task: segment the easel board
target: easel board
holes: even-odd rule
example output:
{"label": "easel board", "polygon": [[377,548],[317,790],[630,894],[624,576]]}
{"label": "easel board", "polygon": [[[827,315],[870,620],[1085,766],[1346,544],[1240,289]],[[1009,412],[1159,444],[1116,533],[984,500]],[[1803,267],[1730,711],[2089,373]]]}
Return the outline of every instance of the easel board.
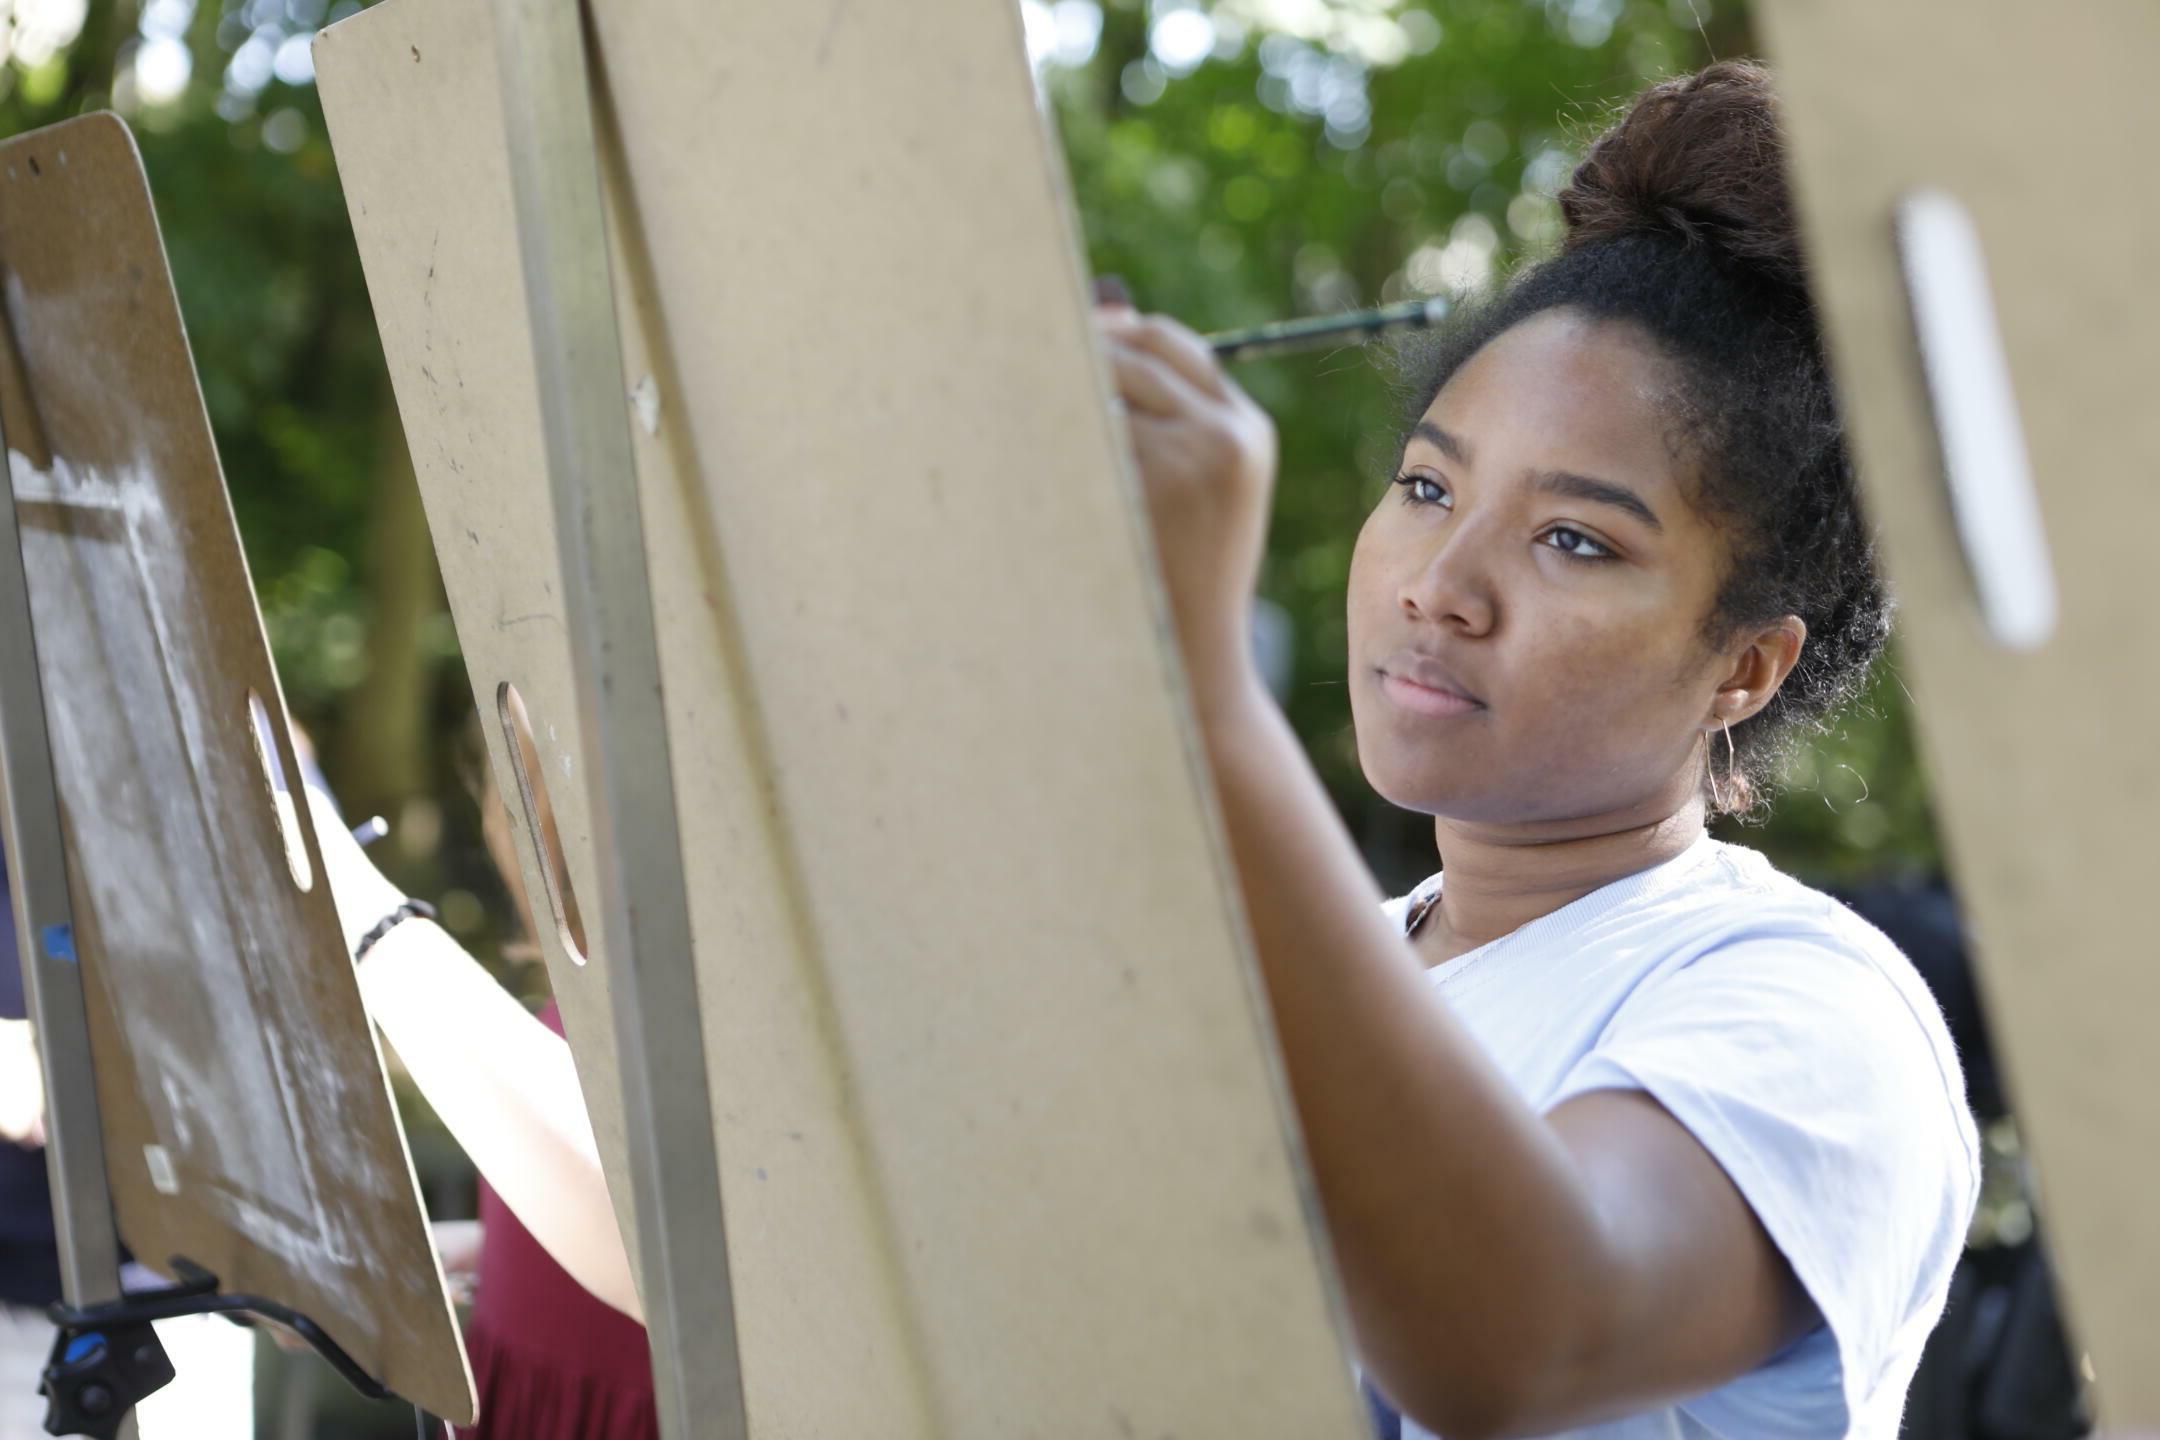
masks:
{"label": "easel board", "polygon": [[[2160,691],[2151,657],[2149,535],[2160,522],[2160,413],[2150,394],[2160,367],[2160,297],[2151,280],[2160,197],[2125,176],[2108,136],[2143,136],[2160,121],[2148,59],[2160,50],[2160,11],[2143,0],[2098,0],[2071,7],[1922,0],[1887,7],[1858,0],[1779,1],[1763,7],[1763,30],[1785,100],[1801,219],[1862,478],[1902,606],[1902,659],[1957,889],[1972,922],[1976,967],[2022,1137],[2037,1167],[2040,1222],[2076,1348],[2091,1354],[2104,1428],[2160,1425],[2160,1234],[2152,1199],[2160,1187],[2160,1102],[2152,1082],[2151,1018],[2160,1008],[2150,903],[2160,761],[2148,732]],[[2000,334],[2051,559],[2060,619],[2037,649],[2009,649],[1985,625],[1946,493],[1944,460],[1899,256],[1897,207],[1920,186],[1951,196],[1970,216],[1987,269],[1986,326]]]}
{"label": "easel board", "polygon": [[[868,9],[652,1],[594,7],[614,277],[661,654],[752,1434],[1345,1436],[1363,1433],[1327,1268],[1149,553],[1147,532],[1095,356],[1062,178],[1041,125],[1014,13],[993,0]],[[485,0],[390,0],[323,33],[316,68],[376,312],[477,701],[493,722],[509,685],[524,699],[574,891],[591,894],[590,831],[494,58]],[[628,1211],[605,953],[573,956],[555,923],[542,940],[618,1203]],[[529,895],[552,893],[527,813],[512,802]],[[490,754],[506,796],[528,784],[502,724],[489,724]]]}
{"label": "easel board", "polygon": [[281,774],[300,774],[193,367],[140,159],[123,123],[97,113],[0,143],[0,285],[8,343],[0,346],[0,403],[44,694],[110,1185],[120,1237],[153,1269],[180,1255],[216,1273],[225,1292],[261,1295],[314,1318],[370,1374],[432,1412],[457,1421],[473,1416],[473,1387],[373,1033],[367,1021],[311,829],[280,823],[253,711],[267,714]]}

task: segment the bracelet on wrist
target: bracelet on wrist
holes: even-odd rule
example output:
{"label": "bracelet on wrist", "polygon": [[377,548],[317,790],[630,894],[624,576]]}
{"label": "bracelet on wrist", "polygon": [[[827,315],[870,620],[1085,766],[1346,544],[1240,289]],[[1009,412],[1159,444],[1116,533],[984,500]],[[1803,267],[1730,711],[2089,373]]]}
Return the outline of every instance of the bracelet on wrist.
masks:
{"label": "bracelet on wrist", "polygon": [[425,901],[414,899],[406,899],[360,938],[355,948],[353,958],[356,965],[362,960],[371,948],[403,921],[410,918],[436,919],[438,914],[434,906]]}

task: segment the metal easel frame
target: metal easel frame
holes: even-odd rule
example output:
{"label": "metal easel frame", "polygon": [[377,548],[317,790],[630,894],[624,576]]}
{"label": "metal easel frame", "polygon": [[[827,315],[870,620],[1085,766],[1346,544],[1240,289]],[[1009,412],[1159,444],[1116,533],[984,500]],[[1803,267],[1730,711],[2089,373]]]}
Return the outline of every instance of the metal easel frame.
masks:
{"label": "metal easel frame", "polygon": [[119,1295],[119,1243],[107,1173],[81,971],[77,962],[60,816],[6,437],[0,432],[0,802],[27,1007],[37,1040],[48,1108],[46,1152],[64,1297],[77,1310]]}
{"label": "metal easel frame", "polygon": [[609,262],[590,72],[581,0],[495,0],[494,13],[511,172],[583,740],[600,900],[640,1245],[641,1286],[663,1436],[739,1440],[747,1430],[711,1103],[653,611]]}

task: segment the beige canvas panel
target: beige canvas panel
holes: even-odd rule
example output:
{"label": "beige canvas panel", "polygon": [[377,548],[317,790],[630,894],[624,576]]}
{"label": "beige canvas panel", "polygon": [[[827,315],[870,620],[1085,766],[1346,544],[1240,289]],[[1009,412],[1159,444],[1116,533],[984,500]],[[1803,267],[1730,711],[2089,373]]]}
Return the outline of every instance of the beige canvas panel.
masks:
{"label": "beige canvas panel", "polygon": [[119,119],[98,113],[0,144],[0,275],[11,346],[0,346],[0,392],[51,741],[110,1182],[120,1234],[139,1259],[162,1271],[176,1254],[213,1270],[225,1291],[268,1297],[312,1317],[370,1373],[437,1415],[470,1420],[473,1388],[372,1029],[366,1019],[312,832],[290,856],[250,719],[251,692],[274,720],[278,766],[297,776],[282,705],[136,147]]}
{"label": "beige canvas panel", "polygon": [[[449,599],[471,673],[494,775],[509,806],[525,889],[542,924],[540,937],[626,1240],[635,1238],[602,954],[588,968],[570,959],[521,796],[519,771],[506,738],[501,687],[515,678],[539,752],[539,780],[551,795],[573,892],[594,894],[587,804],[561,603],[560,582],[498,100],[484,4],[432,4],[331,27],[316,42],[317,75],[376,315]],[[382,45],[401,39],[404,69],[380,63]]]}
{"label": "beige canvas panel", "polygon": [[[2069,7],[1955,0],[1782,0],[1764,7],[1765,34],[1786,95],[1808,242],[1864,477],[1904,607],[1904,647],[1916,712],[1959,885],[1975,927],[1989,1016],[2040,1171],[2043,1221],[2081,1344],[2089,1349],[2112,1424],[2160,1424],[2160,1222],[2160,1112],[2150,1031],[2160,1007],[2160,955],[2150,911],[2160,756],[2149,735],[2160,689],[2152,659],[2150,536],[2160,532],[2160,409],[2150,393],[2160,370],[2160,291],[2154,284],[2160,196],[2124,159],[2160,127],[2151,62],[2160,52],[2160,12],[2144,0],[2097,0]],[[2019,655],[1996,645],[1983,630],[1955,537],[1891,229],[1897,196],[1921,182],[1945,188],[1970,210],[1981,236],[2061,593],[2060,632],[2043,650]]]}
{"label": "beige canvas panel", "polygon": [[[1224,854],[1209,811],[1138,509],[1093,353],[1062,181],[1038,119],[1015,16],[1001,0],[874,8],[649,0],[599,7],[617,293],[654,582],[751,1425],[758,1435],[1355,1435],[1362,1429]],[[506,680],[528,700],[577,887],[593,872],[486,5],[479,0],[391,0],[325,33],[316,66],[393,376],[477,696],[490,715]],[[618,1196],[627,1211],[603,954],[581,967],[552,933],[545,946]],[[520,840],[529,893],[544,887],[530,835]],[[497,775],[515,792],[508,745],[490,733]]]}

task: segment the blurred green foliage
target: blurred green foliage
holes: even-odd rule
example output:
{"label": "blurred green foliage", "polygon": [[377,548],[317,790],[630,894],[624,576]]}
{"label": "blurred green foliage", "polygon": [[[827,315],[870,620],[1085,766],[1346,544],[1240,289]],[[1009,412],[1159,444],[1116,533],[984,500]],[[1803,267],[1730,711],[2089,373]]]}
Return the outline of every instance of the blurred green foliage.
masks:
{"label": "blurred green foliage", "polygon": [[[406,852],[385,856],[409,884],[463,895],[468,938],[483,945],[507,927],[459,778],[471,703],[411,501],[411,478],[305,51],[314,28],[360,7],[314,0],[0,0],[0,134],[111,104],[138,130],[241,529],[292,712],[318,736],[337,786],[405,820]],[[1209,330],[1496,282],[1557,238],[1556,194],[1590,132],[1647,82],[1752,47],[1745,11],[1733,0],[1082,0],[1020,0],[1027,33],[1062,138],[1091,263],[1125,278],[1141,302]],[[1239,377],[1279,420],[1284,466],[1263,590],[1286,613],[1296,645],[1287,709],[1384,881],[1399,887],[1432,867],[1430,824],[1373,798],[1357,774],[1344,687],[1343,587],[1353,537],[1392,463],[1397,404],[1376,353],[1349,351],[1245,366]],[[1936,864],[1936,848],[1899,682],[1887,671],[1865,705],[1841,720],[1804,765],[1771,824],[1746,836],[1805,874],[1838,877]]]}
{"label": "blurred green foliage", "polygon": [[[285,4],[72,3],[85,22],[78,36],[41,65],[25,67],[24,29],[64,22],[72,0],[14,0],[15,55],[0,71],[0,130],[10,133],[108,105],[127,115],[143,152],[208,409],[290,701],[299,719],[322,724],[365,674],[365,538],[372,491],[387,446],[401,442],[383,426],[391,394],[313,85],[270,82],[242,105],[225,77],[247,13],[295,30]],[[178,92],[153,104],[143,97],[139,71],[146,52],[191,57]],[[0,54],[8,51],[6,22],[0,20]]]}

